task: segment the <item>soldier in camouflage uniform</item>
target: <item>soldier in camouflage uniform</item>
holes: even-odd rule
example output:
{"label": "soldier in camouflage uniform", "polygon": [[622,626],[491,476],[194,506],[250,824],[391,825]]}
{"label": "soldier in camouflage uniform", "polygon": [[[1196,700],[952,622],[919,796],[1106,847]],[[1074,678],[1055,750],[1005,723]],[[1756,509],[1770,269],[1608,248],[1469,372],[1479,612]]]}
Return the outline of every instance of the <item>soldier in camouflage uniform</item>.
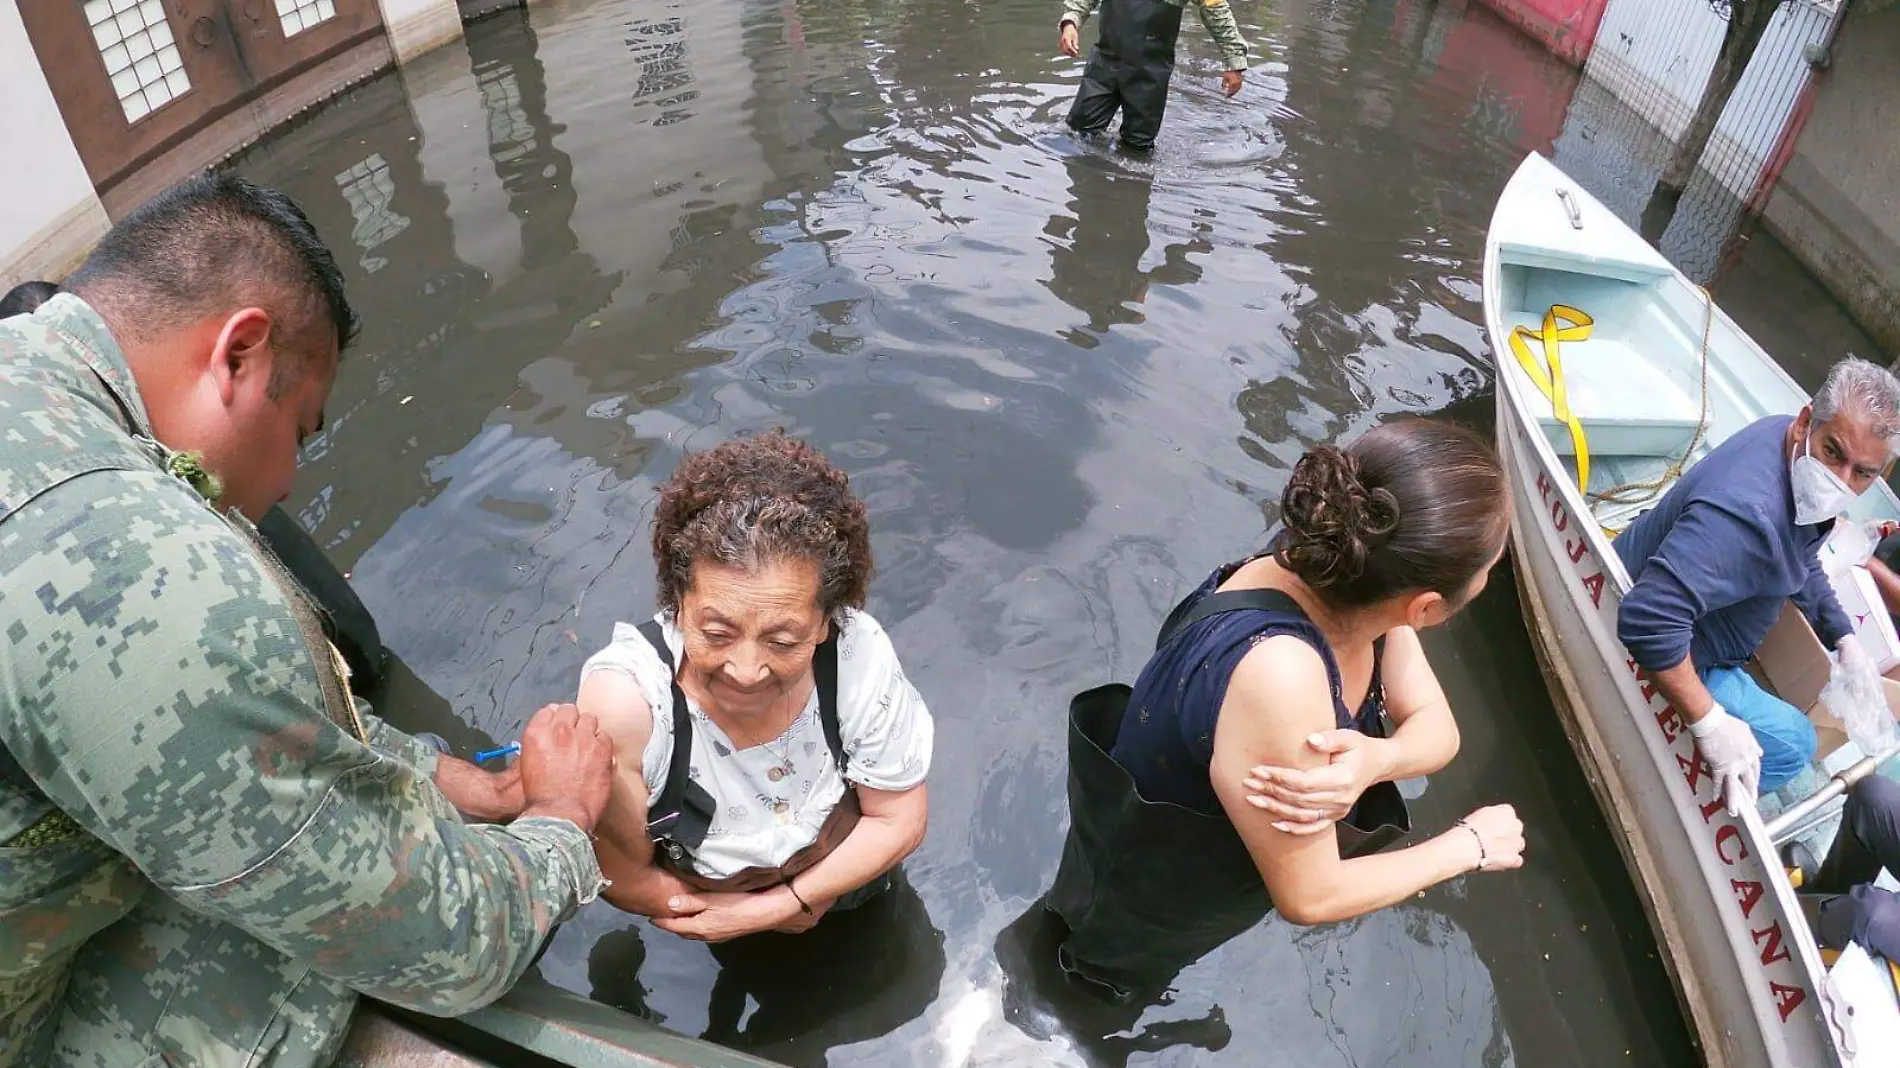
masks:
{"label": "soldier in camouflage uniform", "polygon": [[1106,130],[1118,109],[1124,114],[1119,139],[1127,149],[1144,153],[1152,148],[1163,119],[1184,5],[1192,5],[1223,54],[1222,91],[1231,98],[1242,89],[1249,45],[1238,29],[1228,0],[1064,0],[1059,25],[1059,47],[1071,58],[1080,56],[1080,28],[1100,5],[1104,9],[1098,38],[1067,120],[1069,125],[1082,133]]}
{"label": "soldier in camouflage uniform", "polygon": [[[609,743],[571,706],[545,708],[528,724],[517,774],[495,775],[454,760],[380,722],[354,699],[314,607],[258,545],[249,521],[286,494],[302,437],[318,430],[340,351],[355,327],[334,262],[294,203],[237,179],[200,177],[166,194],[114,227],[66,288],[31,315],[0,321],[0,1065],[325,1065],[341,1043],[359,993],[429,1014],[459,1014],[499,997],[525,971],[554,926],[602,888],[589,834],[607,795]],[[512,823],[466,825],[457,812]]]}

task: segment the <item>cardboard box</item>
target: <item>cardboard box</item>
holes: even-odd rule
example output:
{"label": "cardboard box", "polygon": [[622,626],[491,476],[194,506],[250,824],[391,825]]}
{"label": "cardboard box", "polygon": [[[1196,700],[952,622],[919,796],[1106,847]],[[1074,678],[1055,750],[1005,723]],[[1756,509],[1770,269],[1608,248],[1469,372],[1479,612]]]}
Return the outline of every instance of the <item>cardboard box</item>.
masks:
{"label": "cardboard box", "polygon": [[[1805,617],[1790,601],[1762,644],[1749,668],[1771,692],[1806,712],[1820,735],[1816,761],[1824,761],[1849,741],[1842,722],[1818,699],[1833,670],[1833,662]],[[1890,710],[1900,711],[1900,668],[1883,676],[1882,687]]]}

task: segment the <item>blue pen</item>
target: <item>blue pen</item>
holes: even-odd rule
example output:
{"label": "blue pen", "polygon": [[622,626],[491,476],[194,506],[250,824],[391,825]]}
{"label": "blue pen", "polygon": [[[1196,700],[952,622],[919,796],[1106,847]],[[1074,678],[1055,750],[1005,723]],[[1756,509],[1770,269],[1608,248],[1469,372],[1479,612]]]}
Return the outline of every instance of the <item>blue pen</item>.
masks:
{"label": "blue pen", "polygon": [[478,752],[473,756],[476,763],[486,763],[492,760],[512,755],[519,753],[521,747],[519,742],[512,742],[498,748]]}

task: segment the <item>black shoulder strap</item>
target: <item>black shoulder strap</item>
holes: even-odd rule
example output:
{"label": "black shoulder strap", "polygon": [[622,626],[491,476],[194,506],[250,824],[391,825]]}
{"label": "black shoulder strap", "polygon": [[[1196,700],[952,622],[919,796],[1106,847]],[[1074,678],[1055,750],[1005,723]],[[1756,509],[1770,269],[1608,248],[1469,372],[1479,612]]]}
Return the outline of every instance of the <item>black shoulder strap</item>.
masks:
{"label": "black shoulder strap", "polygon": [[[660,624],[648,620],[637,628],[653,648],[669,672],[674,730],[673,746],[666,783],[650,808],[649,823],[680,811],[690,778],[691,721],[686,698],[677,681],[677,668]],[[838,669],[837,628],[834,624],[831,634],[816,648],[813,664],[822,727],[828,747],[842,774],[846,764],[838,707]]]}
{"label": "black shoulder strap", "polygon": [[1174,637],[1193,624],[1215,615],[1244,610],[1256,610],[1289,613],[1305,619],[1307,614],[1292,597],[1278,590],[1256,588],[1215,592],[1191,604],[1185,600],[1174,609],[1162,627],[1157,639],[1157,650],[1165,645]]}
{"label": "black shoulder strap", "polygon": [[[1384,724],[1385,698],[1382,669],[1386,636],[1380,635],[1373,643],[1374,662],[1367,702],[1377,714],[1379,734],[1383,737]],[[1361,709],[1354,711],[1354,724],[1365,730],[1373,725],[1358,723],[1360,712],[1365,710],[1366,705],[1362,705]]]}
{"label": "black shoulder strap", "polygon": [[846,767],[846,762],[838,706],[838,639],[839,625],[835,622],[830,625],[830,634],[815,650],[813,665],[816,688],[819,701],[821,723],[828,746],[842,776]]}
{"label": "black shoulder strap", "polygon": [[638,630],[646,638],[668,670],[672,706],[673,746],[666,783],[650,807],[649,824],[662,817],[680,812],[685,789],[690,777],[691,721],[686,698],[677,681],[678,669],[659,622],[649,620],[639,625]]}

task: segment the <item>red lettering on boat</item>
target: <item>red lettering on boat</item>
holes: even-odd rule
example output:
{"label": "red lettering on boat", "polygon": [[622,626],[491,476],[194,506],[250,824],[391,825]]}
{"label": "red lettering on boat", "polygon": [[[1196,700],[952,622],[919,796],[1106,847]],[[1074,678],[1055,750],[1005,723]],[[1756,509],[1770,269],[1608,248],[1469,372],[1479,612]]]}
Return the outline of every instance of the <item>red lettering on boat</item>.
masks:
{"label": "red lettering on boat", "polygon": [[1657,691],[1657,686],[1654,682],[1646,676],[1642,676],[1641,688],[1644,700],[1648,701],[1652,700]]}
{"label": "red lettering on boat", "polygon": [[1745,918],[1750,916],[1753,908],[1761,900],[1765,893],[1765,888],[1759,881],[1747,880],[1731,880],[1731,888],[1735,893]]}
{"label": "red lettering on boat", "polygon": [[1778,1007],[1781,1021],[1785,1023],[1795,1008],[1804,1003],[1807,995],[1805,989],[1771,981],[1770,986]]}
{"label": "red lettering on boat", "polygon": [[1574,543],[1566,540],[1564,547],[1573,564],[1578,564],[1588,548],[1587,543],[1580,540]]}
{"label": "red lettering on boat", "polygon": [[1568,529],[1568,514],[1561,501],[1561,500],[1551,502],[1550,511],[1555,531],[1561,533]]}
{"label": "red lettering on boat", "polygon": [[1552,484],[1549,479],[1547,473],[1540,470],[1537,475],[1536,480],[1536,484],[1543,499],[1548,500],[1552,490]]}
{"label": "red lettering on boat", "polygon": [[1712,770],[1700,753],[1696,752],[1692,758],[1686,758],[1680,755],[1676,756],[1677,763],[1684,773],[1684,779],[1693,795],[1699,795],[1700,785],[1705,776],[1712,776]]}
{"label": "red lettering on boat", "polygon": [[[1737,826],[1731,823],[1725,824],[1715,832],[1715,851],[1725,864],[1732,866],[1743,860],[1747,860],[1750,855],[1748,846]],[[1725,851],[1725,843],[1732,839],[1741,840],[1739,851],[1732,859]]]}
{"label": "red lettering on boat", "polygon": [[1751,931],[1751,939],[1759,945],[1766,942],[1761,951],[1760,959],[1764,966],[1791,959],[1787,948],[1782,945],[1783,937],[1781,926],[1778,921],[1759,931]]}
{"label": "red lettering on boat", "polygon": [[1684,728],[1684,724],[1679,715],[1672,705],[1665,704],[1656,714],[1656,720],[1666,740],[1673,743],[1680,735]]}
{"label": "red lettering on boat", "polygon": [[1725,807],[1724,799],[1719,795],[1700,807],[1701,814],[1706,824],[1712,821],[1714,816],[1724,811]]}
{"label": "red lettering on boat", "polygon": [[1600,601],[1605,582],[1605,574],[1600,573],[1583,578],[1583,584],[1591,593],[1593,606],[1600,608]]}

